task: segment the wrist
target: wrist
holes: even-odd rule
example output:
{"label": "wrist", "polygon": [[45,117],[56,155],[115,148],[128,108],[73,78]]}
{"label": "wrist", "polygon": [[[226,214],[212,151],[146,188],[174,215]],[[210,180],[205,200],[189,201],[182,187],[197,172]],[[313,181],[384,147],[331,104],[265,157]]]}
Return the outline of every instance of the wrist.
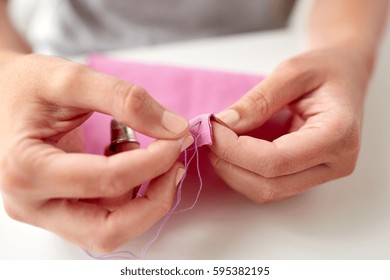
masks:
{"label": "wrist", "polygon": [[309,46],[309,50],[313,51],[316,50],[323,50],[327,49],[339,51],[345,56],[344,58],[352,62],[354,67],[359,67],[366,72],[367,78],[370,77],[374,67],[377,53],[376,47],[368,46],[358,40],[346,40],[344,41],[320,44],[322,43],[315,42],[317,43],[310,42]]}

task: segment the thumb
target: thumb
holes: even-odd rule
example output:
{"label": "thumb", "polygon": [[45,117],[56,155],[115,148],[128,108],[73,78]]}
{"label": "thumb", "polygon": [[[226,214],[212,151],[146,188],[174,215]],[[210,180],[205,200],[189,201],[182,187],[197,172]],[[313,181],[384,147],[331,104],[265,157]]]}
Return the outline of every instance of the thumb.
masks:
{"label": "thumb", "polygon": [[105,74],[96,72],[84,66],[71,63],[68,70],[68,74],[61,73],[58,77],[63,79],[64,75],[68,80],[66,84],[70,85],[61,90],[56,93],[56,98],[62,105],[84,109],[90,111],[96,111],[111,115],[117,120],[125,125],[153,138],[166,139],[176,139],[182,137],[187,132],[189,125],[188,121],[184,118],[168,110],[151,97],[146,90],[138,86]]}
{"label": "thumb", "polygon": [[237,133],[243,133],[248,132],[260,126],[270,118],[275,113],[283,107],[301,96],[317,88],[321,84],[322,80],[317,70],[304,69],[297,57],[285,62],[280,65],[267,77],[230,107],[216,115],[220,119],[228,125]]}

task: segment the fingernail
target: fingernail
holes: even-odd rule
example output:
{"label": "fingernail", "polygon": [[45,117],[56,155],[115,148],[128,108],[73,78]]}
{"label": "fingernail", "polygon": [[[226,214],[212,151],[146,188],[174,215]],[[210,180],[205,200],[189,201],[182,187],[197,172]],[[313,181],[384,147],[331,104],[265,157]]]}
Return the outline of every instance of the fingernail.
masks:
{"label": "fingernail", "polygon": [[162,125],[168,130],[176,134],[179,134],[183,132],[188,126],[188,121],[182,117],[179,116],[169,111],[165,111],[162,118]]}
{"label": "fingernail", "polygon": [[225,123],[230,126],[234,126],[239,120],[240,117],[237,111],[230,109],[228,110],[227,110],[217,114],[216,117],[220,119]]}
{"label": "fingernail", "polygon": [[183,178],[185,174],[185,170],[183,168],[179,168],[177,171],[176,176],[175,186],[179,186],[178,185]]}
{"label": "fingernail", "polygon": [[182,152],[194,143],[194,138],[190,135],[186,136],[185,138],[179,139],[179,141],[181,144],[181,152]]}

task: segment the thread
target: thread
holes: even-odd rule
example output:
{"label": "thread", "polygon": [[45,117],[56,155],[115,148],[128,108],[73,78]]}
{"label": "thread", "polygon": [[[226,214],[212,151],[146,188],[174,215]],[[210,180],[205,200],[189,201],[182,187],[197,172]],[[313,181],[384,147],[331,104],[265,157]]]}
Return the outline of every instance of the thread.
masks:
{"label": "thread", "polygon": [[[176,194],[174,203],[172,207],[159,224],[152,237],[152,238],[147,241],[143,247],[141,253],[141,257],[139,258],[134,254],[130,251],[126,250],[116,251],[112,253],[105,254],[97,256],[85,249],[84,250],[85,253],[92,258],[99,260],[109,260],[128,259],[135,260],[140,259],[144,259],[147,252],[151,246],[157,239],[164,228],[169,219],[175,214],[185,212],[190,210],[194,208],[198,201],[203,187],[203,182],[200,170],[199,149],[198,145],[198,141],[199,135],[193,135],[194,139],[193,149],[190,150],[194,151],[190,157],[188,156],[190,148],[183,151],[184,161],[184,173],[183,177],[179,183]],[[195,199],[193,203],[188,207],[184,209],[176,211],[180,204],[182,197],[182,190],[183,184],[187,176],[188,169],[190,165],[194,158],[196,159],[196,165],[197,173],[199,181],[199,186],[197,194]],[[144,195],[138,192],[136,197],[141,197]],[[145,190],[147,186],[145,186],[140,188],[140,190]],[[193,124],[193,126],[199,125],[200,122]]]}
{"label": "thread", "polygon": [[[184,152],[184,166],[185,174],[179,184],[177,188],[176,200],[172,208],[171,208],[158,227],[153,238],[148,241],[144,246],[142,250],[141,257],[143,260],[150,246],[155,242],[168,221],[171,217],[174,214],[192,209],[195,205],[198,200],[199,194],[200,196],[200,191],[199,191],[195,200],[191,207],[180,211],[175,212],[181,201],[182,197],[182,190],[183,184],[187,175],[188,169],[190,164],[192,160],[196,157],[197,163],[197,168],[199,168],[199,153],[197,145],[197,140],[199,136],[195,136],[194,139],[194,152],[188,161],[188,152],[186,149]],[[199,190],[203,186],[201,182]],[[200,172],[197,173],[200,174]]]}

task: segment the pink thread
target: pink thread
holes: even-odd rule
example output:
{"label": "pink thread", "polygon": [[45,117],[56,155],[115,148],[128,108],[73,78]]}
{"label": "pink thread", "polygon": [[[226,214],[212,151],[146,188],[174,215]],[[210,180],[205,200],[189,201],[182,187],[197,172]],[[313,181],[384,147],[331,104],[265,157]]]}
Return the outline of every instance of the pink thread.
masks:
{"label": "pink thread", "polygon": [[[210,119],[213,115],[203,115],[191,121],[191,127],[190,131],[194,138],[194,144],[189,148],[183,151],[184,159],[184,175],[177,188],[175,203],[160,223],[154,234],[154,236],[143,246],[140,259],[144,259],[147,252],[152,244],[156,241],[166,224],[173,214],[184,212],[193,209],[198,201],[203,187],[203,182],[200,170],[199,157],[199,147],[205,145],[211,144],[212,139]],[[188,168],[195,157],[196,159],[196,166],[199,183],[199,188],[195,199],[191,206],[182,210],[176,211],[182,199],[182,187],[187,175]],[[118,251],[98,256],[93,255],[92,253],[84,249],[87,255],[95,259],[103,260],[118,259],[131,259],[135,260],[139,258],[131,252],[127,250]],[[141,197],[145,195],[149,183],[144,183],[140,188],[136,196]],[[206,124],[207,128],[206,135],[199,132],[205,129],[201,126]],[[188,160],[188,155],[189,151],[194,151],[190,158]],[[207,123],[203,122],[207,116]]]}
{"label": "pink thread", "polygon": [[[196,165],[197,173],[199,181],[199,188],[195,199],[193,203],[190,207],[174,212],[173,214],[184,212],[185,212],[194,208],[199,199],[203,186],[203,181],[200,172],[200,166],[199,161],[200,163],[199,157],[198,144],[197,146],[196,140],[194,141],[195,149],[194,155],[196,155]],[[191,162],[192,158],[191,159],[189,163]],[[197,139],[198,137],[194,138]]]}
{"label": "pink thread", "polygon": [[[183,182],[184,182],[187,175],[188,168],[190,163],[194,157],[194,155],[198,153],[198,150],[195,143],[195,151],[191,158],[187,162],[188,153],[186,149],[184,152],[184,168],[185,172],[184,175],[177,188],[176,200],[173,206],[169,211],[160,224],[155,232],[154,236],[145,244],[142,250],[141,257],[143,260],[149,248],[156,240],[165,226],[168,221],[174,213],[181,201],[182,195],[182,190]],[[196,143],[196,138],[194,138],[194,142]]]}
{"label": "pink thread", "polygon": [[[92,258],[96,259],[97,260],[112,260],[129,259],[136,260],[139,258],[129,251],[126,250],[118,251],[111,253],[105,254],[98,256],[93,255],[92,253],[85,249],[83,249],[86,254]],[[121,254],[125,254],[123,256],[119,255]]]}

